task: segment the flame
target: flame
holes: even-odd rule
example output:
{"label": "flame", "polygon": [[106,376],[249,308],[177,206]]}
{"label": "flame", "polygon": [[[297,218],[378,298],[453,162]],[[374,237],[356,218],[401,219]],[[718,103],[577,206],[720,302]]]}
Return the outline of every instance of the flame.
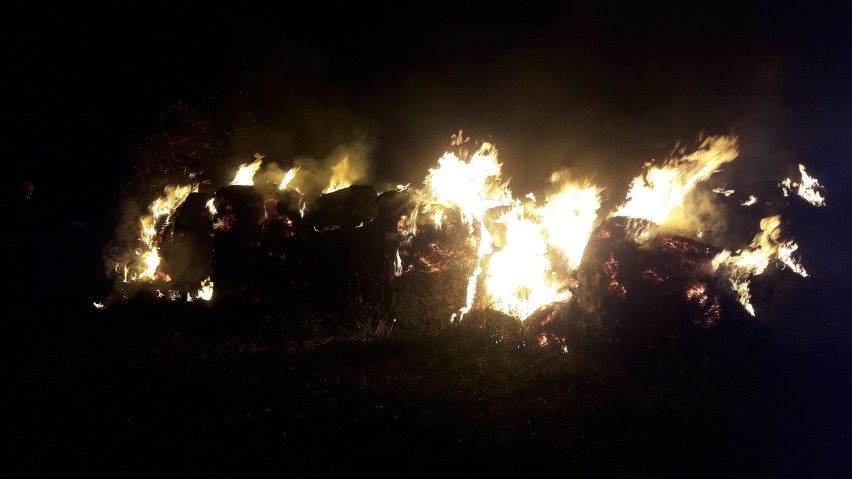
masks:
{"label": "flame", "polygon": [[255,160],[249,164],[241,164],[236,175],[230,184],[233,185],[241,185],[250,186],[254,185],[254,177],[262,164],[264,156],[258,153],[254,155]]}
{"label": "flame", "polygon": [[597,212],[600,207],[600,189],[595,186],[578,186],[569,182],[565,173],[554,173],[551,177],[551,182],[558,185],[558,192],[547,197],[546,202],[538,211],[548,243],[560,249],[565,256],[571,269],[576,269],[580,264],[587,244],[597,221]]}
{"label": "flame", "polygon": [[808,277],[806,270],[791,256],[799,247],[793,240],[783,241],[779,240],[781,234],[780,223],[780,215],[763,218],[760,222],[761,232],[756,235],[748,248],[739,250],[735,254],[725,249],[713,258],[712,263],[713,271],[721,271],[738,297],[739,301],[751,315],[755,315],[754,308],[751,303],[750,282],[751,277],[762,274],[770,264],[773,259],[788,267],[795,273],[803,277]]}
{"label": "flame", "polygon": [[[210,301],[212,298],[214,290],[214,283],[212,282],[210,277],[209,277],[202,281],[200,288],[196,294],[196,298],[201,300]],[[187,295],[188,300],[192,295]]]}
{"label": "flame", "polygon": [[565,288],[565,281],[559,278],[547,256],[548,245],[541,225],[526,217],[521,206],[518,206],[498,220],[506,225],[506,238],[503,247],[491,255],[485,279],[485,291],[493,303],[491,307],[510,315],[525,319],[541,307],[555,302],[568,300],[571,295]]}
{"label": "flame", "polygon": [[684,291],[685,297],[688,301],[694,301],[704,309],[703,321],[699,322],[699,326],[707,328],[717,324],[720,318],[721,307],[717,299],[708,294],[708,288],[707,284],[700,281],[689,281]]}
{"label": "flame", "polygon": [[206,206],[211,216],[211,217],[215,217],[217,214],[217,210],[215,204],[215,198],[211,198],[206,202]]}
{"label": "flame", "polygon": [[612,215],[647,220],[660,225],[664,225],[673,211],[683,205],[685,197],[694,189],[697,184],[706,180],[722,165],[731,161],[738,156],[737,137],[725,136],[706,138],[697,151],[670,160],[661,167],[655,167],[648,164],[644,172],[632,181],[625,203],[618,207]]}
{"label": "flame", "polygon": [[394,276],[398,277],[402,275],[403,271],[403,265],[401,257],[399,253],[399,250],[397,249],[395,254],[394,267]]}
{"label": "flame", "polygon": [[345,155],[337,164],[331,167],[332,175],[328,187],[322,193],[330,193],[351,186],[353,182],[358,180],[361,176],[351,163],[349,155]]}
{"label": "flame", "polygon": [[[492,308],[524,320],[543,306],[570,299],[571,295],[567,288],[570,272],[578,267],[597,218],[596,211],[600,208],[599,189],[593,186],[577,186],[570,183],[564,173],[556,173],[550,178],[555,190],[541,205],[536,203],[535,195],[528,194],[525,201],[514,198],[507,182],[501,179],[501,164],[498,160],[497,149],[489,143],[485,143],[466,161],[448,151],[438,161],[438,168],[430,169],[421,192],[419,206],[439,228],[447,208],[457,210],[469,231],[469,239],[477,248],[477,263],[468,280],[465,305],[451,319],[462,319],[472,308],[478,296]],[[486,222],[486,213],[490,211],[500,212],[496,220]]]}
{"label": "flame", "polygon": [[[491,144],[483,143],[467,161],[450,152],[439,158],[438,168],[428,170],[418,207],[430,217],[436,226],[440,226],[445,209],[456,209],[469,229],[469,238],[478,250],[476,266],[468,279],[465,304],[451,319],[462,319],[477,301],[523,320],[545,305],[572,299],[568,287],[572,280],[571,273],[579,267],[590,236],[599,219],[601,189],[593,185],[572,184],[563,172],[554,173],[550,179],[556,190],[539,205],[534,194],[525,195],[527,202],[514,198],[507,182],[501,179],[501,169],[496,150]],[[695,152],[675,157],[661,167],[646,166],[644,173],[633,180],[626,201],[611,215],[631,218],[628,224],[636,241],[649,238],[658,226],[664,224],[695,187],[737,156],[737,141],[735,137],[708,137]],[[485,221],[486,212],[503,210],[495,221]]]}
{"label": "flame", "polygon": [[198,191],[198,184],[190,185],[169,185],[164,188],[164,196],[156,198],[148,208],[148,214],[139,218],[139,225],[140,229],[138,241],[139,245],[135,252],[138,260],[122,266],[124,282],[162,279],[169,280],[168,276],[158,271],[160,260],[158,249],[161,230],[161,221],[166,227],[171,221],[171,217],[191,193]]}
{"label": "flame", "polygon": [[501,181],[501,165],[497,160],[497,149],[489,143],[483,143],[468,161],[462,160],[453,153],[447,152],[438,161],[438,168],[430,170],[424,182],[426,186],[421,194],[427,198],[423,205],[427,211],[433,212],[447,207],[456,209],[461,213],[463,222],[473,231],[475,222],[481,222],[486,210],[494,207],[511,205],[513,201],[512,194],[508,188],[508,184]]}
{"label": "flame", "polygon": [[501,165],[497,160],[497,149],[489,143],[483,143],[467,162],[449,151],[438,160],[438,168],[430,169],[424,181],[425,188],[420,192],[421,200],[417,206],[433,216],[439,219],[444,208],[453,208],[460,212],[462,221],[468,226],[471,239],[477,246],[477,266],[469,278],[465,306],[450,319],[461,319],[472,307],[476,295],[478,279],[483,270],[481,262],[483,257],[493,252],[490,233],[483,226],[485,212],[490,208],[510,205],[514,202],[507,183],[501,181]]}
{"label": "flame", "polygon": [[297,172],[301,169],[297,166],[288,170],[281,182],[279,186],[280,190],[286,189],[295,177]]}
{"label": "flame", "polygon": [[743,206],[750,206],[754,205],[757,201],[757,197],[753,195],[750,195],[748,199],[740,204]]}
{"label": "flame", "polygon": [[793,182],[789,177],[780,183],[785,197],[788,196],[790,190],[796,187],[798,196],[814,206],[820,207],[825,205],[825,198],[819,190],[823,188],[817,179],[809,175],[806,171],[804,165],[800,164],[798,166],[802,178],[801,182]]}
{"label": "flame", "polygon": [[[461,131],[452,137],[456,153],[446,152],[427,173],[420,190],[397,184],[396,190],[409,192],[415,200],[414,210],[398,219],[396,229],[406,243],[418,234],[416,225],[430,222],[437,229],[460,232],[452,218],[460,218],[468,233],[464,240],[476,253],[465,291],[465,302],[450,319],[460,320],[475,307],[489,307],[523,320],[552,303],[569,301],[590,236],[600,221],[601,188],[587,182],[575,182],[564,170],[552,173],[545,196],[529,193],[516,199],[503,176],[497,148],[484,142],[472,153],[465,147],[468,140]],[[627,217],[627,232],[636,242],[643,242],[683,210],[686,199],[695,188],[738,155],[737,137],[719,136],[705,139],[696,151],[686,154],[683,150],[659,167],[646,164],[642,173],[631,181],[626,198],[609,216]],[[749,287],[751,278],[763,273],[773,261],[803,277],[808,274],[793,256],[798,247],[794,241],[780,241],[780,216],[761,219],[760,230],[748,247],[734,252],[724,250],[712,259],[712,268],[726,281],[748,313],[755,315]],[[164,196],[156,199],[139,222],[140,232],[134,261],[115,265],[125,282],[158,279],[169,281],[169,276],[160,270],[159,243],[176,210],[199,185],[167,185]],[[808,175],[800,164],[801,183],[787,179],[781,183],[785,194],[796,187],[798,195],[817,207],[825,204],[818,180]],[[350,186],[364,175],[346,154],[334,167],[325,194]],[[710,295],[707,284],[697,281],[687,284],[684,297],[707,309],[707,325],[717,319],[719,306]],[[624,298],[628,287],[619,281],[619,264],[613,255],[602,265],[612,293]],[[254,163],[241,165],[231,185],[252,185],[264,157],[256,153]],[[187,301],[212,299],[214,284],[208,276],[195,292],[185,292]],[[279,184],[279,189],[291,188],[300,166],[288,170]],[[402,275],[405,269],[399,247],[392,260],[394,277]],[[412,264],[422,263],[431,271],[446,268],[428,257],[415,257]],[[176,301],[183,293],[169,290],[159,295]],[[736,191],[717,187],[714,192],[730,197]],[[213,198],[206,205],[212,216],[217,214]],[[309,203],[302,197],[299,208],[303,217]],[[754,205],[758,198],[750,196],[742,205]],[[696,236],[702,238],[707,225],[701,224]],[[432,241],[427,247],[443,251],[441,245]]]}

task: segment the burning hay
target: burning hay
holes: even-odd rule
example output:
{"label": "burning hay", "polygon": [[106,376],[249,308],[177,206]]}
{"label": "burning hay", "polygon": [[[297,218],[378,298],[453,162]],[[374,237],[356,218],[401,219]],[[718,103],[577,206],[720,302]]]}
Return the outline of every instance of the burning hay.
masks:
{"label": "burning hay", "polygon": [[[453,299],[455,312],[448,319],[459,322],[473,309],[495,310],[553,333],[553,321],[571,310],[569,322],[592,310],[605,329],[642,328],[621,323],[640,305],[691,328],[706,330],[718,325],[731,297],[749,314],[756,315],[749,291],[750,278],[764,273],[772,263],[805,277],[805,271],[793,255],[798,246],[791,239],[782,239],[779,216],[765,217],[752,244],[734,251],[707,243],[704,234],[717,219],[699,215],[692,201],[708,179],[738,156],[737,137],[720,136],[707,138],[693,151],[679,150],[659,166],[650,164],[631,182],[625,200],[610,212],[602,210],[602,188],[559,171],[553,174],[544,195],[515,196],[502,174],[496,146],[483,142],[472,154],[459,139],[427,174],[420,187],[402,186],[381,193],[371,186],[350,181],[364,175],[348,173],[348,155],[336,164],[321,195],[304,196],[300,167],[295,167],[260,185],[253,180],[264,164],[262,155],[241,167],[230,184],[211,193],[199,192],[197,185],[169,186],[139,221],[137,245],[116,266],[119,293],[126,296],[142,284],[153,284],[171,299],[281,301],[296,298],[318,306],[344,307],[356,300],[389,307],[396,287],[412,275],[437,275],[450,270],[463,281]],[[784,181],[784,194],[796,187],[803,198],[816,205],[825,201],[816,189],[820,184],[801,168],[802,182]],[[659,312],[662,304],[670,313]]]}

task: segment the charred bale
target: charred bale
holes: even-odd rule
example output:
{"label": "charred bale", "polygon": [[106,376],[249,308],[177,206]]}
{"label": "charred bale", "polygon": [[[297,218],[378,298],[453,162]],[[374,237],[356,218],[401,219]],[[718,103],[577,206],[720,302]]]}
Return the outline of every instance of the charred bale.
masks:
{"label": "charred bale", "polygon": [[[397,226],[392,218],[394,207],[389,206],[395,202],[386,196],[379,200],[375,189],[369,186],[355,185],[319,197],[313,204],[309,204],[303,221],[305,254],[302,268],[306,293],[311,303],[340,312],[351,311],[353,305],[360,304],[381,307],[387,304],[390,293],[389,285],[393,274],[393,261],[398,243]],[[379,204],[387,216],[379,217]]]}
{"label": "charred bale", "polygon": [[170,233],[161,244],[162,268],[171,278],[174,289],[187,292],[197,290],[202,281],[212,276],[213,270],[213,239],[211,235],[212,222],[210,212],[207,203],[213,196],[206,193],[191,193],[175,213]]}
{"label": "charred bale", "polygon": [[168,241],[164,242],[161,248],[163,259],[163,268],[170,276],[176,289],[184,291],[195,291],[202,281],[212,276],[213,251],[212,224],[211,216],[207,203],[213,198],[212,194],[195,192],[190,194],[174,215],[173,228]]}
{"label": "charred bale", "polygon": [[353,228],[370,222],[377,216],[377,192],[373,187],[365,185],[355,185],[319,196],[313,204],[309,204],[304,218],[305,228],[320,231],[336,228]]}
{"label": "charred bale", "polygon": [[251,186],[231,185],[217,190],[214,200],[216,213],[213,219],[213,280],[216,290],[215,299],[254,299],[254,294],[257,289],[256,272],[263,229],[264,211],[264,197]]}
{"label": "charred bale", "polygon": [[416,224],[416,233],[413,237],[409,237],[400,249],[400,253],[406,272],[413,272],[432,273],[456,270],[466,271],[467,276],[474,270],[477,256],[475,243],[471,241],[468,226],[464,224],[458,210],[443,210],[441,225],[437,225],[424,215],[418,214],[414,220]]}
{"label": "charred bale", "polygon": [[410,216],[415,206],[410,194],[404,191],[395,190],[391,190],[382,193],[376,197],[376,209],[375,220],[379,225],[381,229],[401,236],[407,228],[408,223],[406,221]]}
{"label": "charred bale", "polygon": [[303,268],[307,295],[311,303],[338,312],[351,311],[354,305],[368,305],[378,307],[386,305],[392,273],[386,263],[386,248],[382,241],[383,233],[374,222],[355,228],[336,228],[319,231],[309,231],[305,241],[305,255]]}
{"label": "charred bale", "polygon": [[410,195],[404,191],[392,190],[380,194],[376,199],[377,213],[374,222],[374,227],[381,238],[384,254],[384,262],[395,276],[402,274],[403,270],[400,256],[400,248],[407,235],[410,224],[408,220],[414,208],[414,204]]}
{"label": "charred bale", "polygon": [[[665,363],[698,365],[712,357],[719,359],[726,356],[725,349],[758,339],[750,321],[713,275],[711,260],[719,251],[708,245],[685,237],[660,235],[641,245],[633,240],[630,221],[623,218],[610,218],[592,234],[577,279],[573,303],[535,319],[548,334],[558,337],[584,341],[603,346],[636,363],[651,367]],[[742,331],[742,337],[731,337],[731,331]]]}
{"label": "charred bale", "polygon": [[301,211],[302,195],[293,190],[285,190],[264,195],[265,220],[260,246],[259,262],[257,271],[259,291],[257,296],[269,301],[277,301],[299,294],[300,273],[304,260],[304,234]]}

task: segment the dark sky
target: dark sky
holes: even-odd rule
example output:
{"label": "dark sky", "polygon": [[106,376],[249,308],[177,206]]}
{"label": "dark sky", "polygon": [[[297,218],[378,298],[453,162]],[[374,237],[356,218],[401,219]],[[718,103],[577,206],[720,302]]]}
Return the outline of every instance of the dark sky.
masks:
{"label": "dark sky", "polygon": [[[552,170],[567,166],[610,187],[635,176],[644,161],[669,151],[677,140],[691,142],[700,134],[737,133],[744,144],[737,178],[762,179],[801,161],[831,182],[849,176],[851,109],[849,20],[839,2],[780,6],[777,2],[717,4],[687,2],[674,8],[666,2],[625,5],[561,2],[496,6],[493,2],[421,3],[397,2],[382,6],[331,2],[203,3],[112,2],[85,6],[59,4],[7,7],[3,15],[2,154],[18,178],[28,178],[54,199],[71,195],[107,207],[119,184],[133,182],[133,146],[164,130],[163,117],[178,101],[223,132],[222,143],[235,164],[257,151],[283,163],[297,156],[321,157],[337,145],[360,140],[370,143],[376,178],[417,183],[448,145],[450,135],[462,127],[473,139],[494,141],[501,150],[506,171],[518,191],[539,188]],[[72,215],[99,216],[94,210],[66,205]]]}

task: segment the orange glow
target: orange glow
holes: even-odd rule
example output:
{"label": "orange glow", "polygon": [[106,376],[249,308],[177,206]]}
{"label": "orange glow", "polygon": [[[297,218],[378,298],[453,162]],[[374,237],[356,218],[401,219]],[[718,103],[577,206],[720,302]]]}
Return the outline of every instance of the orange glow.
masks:
{"label": "orange glow", "polygon": [[665,224],[674,210],[682,206],[687,195],[694,189],[697,184],[706,180],[717,171],[720,166],[734,160],[738,154],[736,137],[719,136],[707,138],[695,152],[671,159],[659,168],[648,164],[643,173],[632,181],[627,197],[627,201],[617,208],[611,216],[620,216],[647,220],[659,225]]}
{"label": "orange glow", "polygon": [[233,185],[241,185],[250,186],[254,184],[254,176],[260,168],[263,161],[264,156],[260,154],[255,154],[255,160],[249,164],[241,164],[234,178],[230,184]]}

